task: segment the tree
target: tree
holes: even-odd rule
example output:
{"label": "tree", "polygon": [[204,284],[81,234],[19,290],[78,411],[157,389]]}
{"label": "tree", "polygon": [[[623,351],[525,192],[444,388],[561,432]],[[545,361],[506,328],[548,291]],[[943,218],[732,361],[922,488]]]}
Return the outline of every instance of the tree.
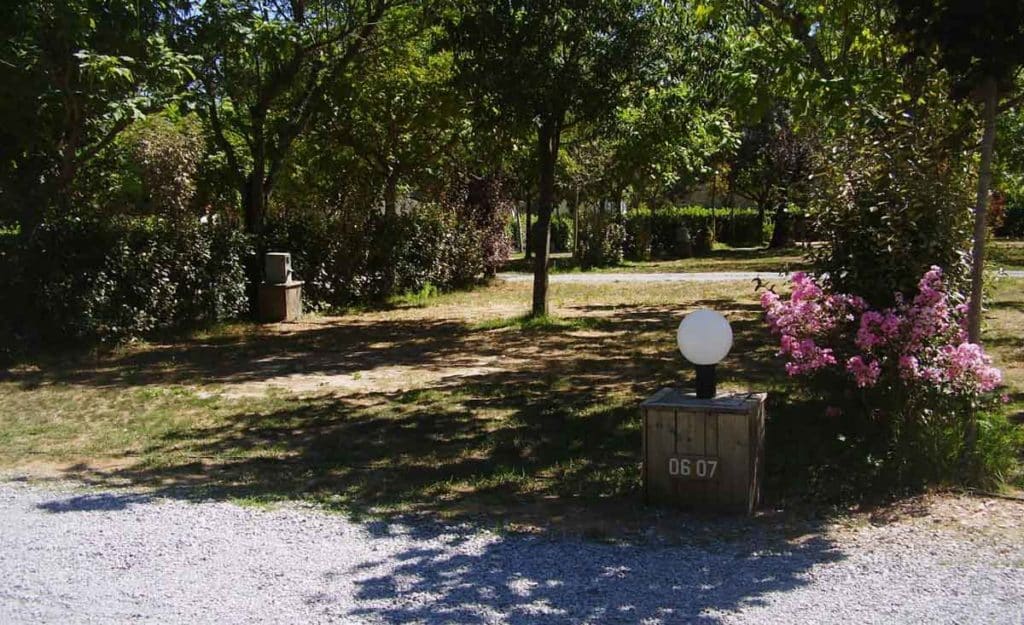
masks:
{"label": "tree", "polygon": [[661,3],[632,0],[545,0],[539,3],[519,0],[497,3],[487,0],[468,0],[460,5],[449,30],[459,81],[483,110],[499,115],[518,128],[534,127],[538,162],[538,189],[537,222],[532,243],[535,255],[532,315],[540,316],[548,313],[548,270],[551,219],[555,201],[555,170],[563,132],[581,123],[593,122],[611,115],[623,101],[633,97],[659,73],[661,54],[659,27],[664,23]]}
{"label": "tree", "polygon": [[774,227],[769,247],[776,248],[789,246],[791,237],[788,206],[791,200],[805,189],[812,172],[812,150],[810,145],[795,134],[786,116],[780,109],[776,109],[757,124],[746,128],[735,157],[730,175],[730,184],[738,194],[756,203],[763,224],[767,210],[773,210]]}
{"label": "tree", "polygon": [[1016,75],[1024,63],[1024,5],[1018,0],[897,0],[898,18],[894,29],[914,46],[913,54],[928,55],[936,54],[940,63],[954,78],[952,97],[957,98],[972,97],[981,104],[983,134],[981,144],[981,158],[974,215],[974,236],[972,253],[971,294],[968,315],[968,339],[980,344],[983,277],[988,202],[992,176],[992,165],[996,134],[996,123],[1001,98],[1011,98],[1014,93]]}
{"label": "tree", "polygon": [[[996,126],[1001,97],[1012,97],[1017,75],[1024,63],[1024,4],[1017,0],[897,0],[898,17],[895,29],[915,47],[911,55],[937,55],[939,62],[951,75],[954,81],[951,95],[956,99],[971,97],[981,103],[982,111],[982,129],[981,152],[974,217],[971,275],[971,288],[967,321],[968,341],[980,344],[987,217],[996,134]],[[972,457],[977,437],[977,416],[972,410],[965,434],[964,461]],[[1016,102],[1008,102],[1003,106],[1010,106]]]}
{"label": "tree", "polygon": [[68,209],[81,199],[76,186],[81,170],[105,150],[132,122],[169,105],[184,89],[190,77],[186,58],[168,43],[175,19],[172,2],[139,3],[126,1],[72,0],[2,3],[0,17],[0,120],[0,216],[18,220],[23,234],[29,236],[49,209]]}
{"label": "tree", "polygon": [[[848,196],[851,179],[875,181],[879,188],[852,201],[875,216],[914,228],[899,215],[908,206],[934,205],[930,233],[947,237],[933,241],[910,232],[892,231],[893,243],[906,253],[900,256],[913,261],[902,268],[890,266],[883,272],[898,279],[890,283],[876,285],[887,293],[912,286],[918,264],[925,259],[950,261],[948,250],[959,252],[961,207],[946,200],[935,204],[933,191],[959,178],[959,170],[942,162],[961,164],[960,153],[969,148],[962,121],[967,117],[945,95],[950,83],[948,73],[938,68],[933,54],[912,56],[894,33],[896,18],[894,0],[841,0],[827,5],[810,0],[754,0],[747,15],[736,9],[729,15],[736,23],[745,24],[748,32],[737,44],[754,79],[747,99],[759,103],[754,112],[769,110],[779,102],[787,102],[796,135],[815,138],[814,147],[825,167],[817,167],[808,191],[820,198]],[[847,254],[850,244],[866,249],[880,242],[879,231],[869,228],[859,231],[840,231],[844,239],[815,250],[816,268],[841,281],[840,276],[866,276],[878,272],[878,258],[870,254]],[[885,154],[899,152],[910,148],[914,161],[929,163],[925,169],[909,170]],[[950,285],[958,288],[967,266],[960,262],[944,265]],[[869,197],[886,197],[884,186],[922,195],[871,204]],[[814,208],[819,225],[836,214],[820,200]],[[893,141],[893,145],[856,145],[856,159],[843,159],[860,140]],[[909,120],[920,126],[914,138],[896,127]],[[849,168],[854,160],[858,167],[870,166],[866,172]],[[902,175],[910,175],[912,179],[889,182]]]}
{"label": "tree", "polygon": [[[263,233],[269,199],[296,140],[308,129],[315,116],[322,111],[325,92],[364,55],[367,43],[387,13],[405,2],[401,0],[356,0],[344,3],[298,0],[285,3],[269,0],[212,0],[202,3],[191,20],[189,30],[194,52],[200,55],[195,96],[216,145],[224,153],[234,183],[240,194],[246,232],[259,238]],[[253,263],[248,274],[253,295],[260,278],[259,263]]]}
{"label": "tree", "polygon": [[347,145],[369,170],[382,191],[385,215],[395,215],[399,186],[414,178],[425,176],[440,180],[446,161],[458,160],[457,146],[467,130],[461,104],[451,88],[452,66],[450,53],[434,51],[436,30],[425,27],[416,9],[392,12],[379,28],[379,43],[330,95],[330,112],[327,117],[328,132],[335,143]]}

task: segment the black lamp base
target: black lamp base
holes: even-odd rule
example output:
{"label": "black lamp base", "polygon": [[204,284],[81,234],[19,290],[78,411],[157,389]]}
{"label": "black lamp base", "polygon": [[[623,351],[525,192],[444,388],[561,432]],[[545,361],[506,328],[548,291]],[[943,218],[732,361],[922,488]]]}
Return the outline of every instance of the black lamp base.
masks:
{"label": "black lamp base", "polygon": [[716,395],[716,365],[695,365],[696,373],[696,397],[699,399],[713,399]]}

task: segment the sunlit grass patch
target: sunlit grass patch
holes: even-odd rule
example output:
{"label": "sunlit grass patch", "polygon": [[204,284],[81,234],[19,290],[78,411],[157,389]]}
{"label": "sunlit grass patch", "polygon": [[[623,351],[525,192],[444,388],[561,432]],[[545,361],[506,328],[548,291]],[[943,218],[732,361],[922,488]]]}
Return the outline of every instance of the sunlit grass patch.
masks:
{"label": "sunlit grass patch", "polygon": [[989,268],[1024,269],[1024,241],[1016,240],[993,240],[987,247],[987,259]]}

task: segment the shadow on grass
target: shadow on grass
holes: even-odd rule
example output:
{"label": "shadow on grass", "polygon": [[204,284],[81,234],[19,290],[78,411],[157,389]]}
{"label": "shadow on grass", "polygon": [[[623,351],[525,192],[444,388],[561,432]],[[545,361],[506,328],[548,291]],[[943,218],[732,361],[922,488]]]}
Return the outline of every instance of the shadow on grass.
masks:
{"label": "shadow on grass", "polygon": [[[35,367],[7,369],[0,376],[28,388],[54,383],[116,388],[180,384],[235,384],[266,381],[290,375],[349,375],[387,366],[415,367],[417,371],[443,372],[460,367],[470,368],[482,361],[524,352],[537,360],[537,368],[558,371],[564,363],[611,381],[631,381],[623,372],[654,380],[643,372],[657,361],[675,370],[685,368],[668,337],[673,336],[682,311],[668,306],[592,306],[575,307],[576,316],[564,319],[550,318],[538,321],[520,317],[490,320],[471,325],[453,320],[328,318],[247,334],[210,337],[167,343],[121,355],[67,359],[55,356]],[[765,344],[766,336],[759,321],[747,319],[761,311],[756,304],[740,304],[733,300],[709,299],[693,303],[690,307],[712,307],[732,312],[736,344],[724,367],[738,379],[749,378],[749,352]],[[646,333],[659,333],[649,341],[661,350],[657,360],[636,354],[635,336]],[[567,331],[586,329],[598,331],[584,340]],[[633,358],[624,368],[601,365],[613,361],[620,364]],[[495,333],[487,330],[520,330],[516,332]]]}
{"label": "shadow on grass", "polygon": [[[690,384],[692,375],[671,342],[681,311],[669,306],[593,306],[578,307],[568,329],[556,323],[531,326],[498,320],[493,330],[479,330],[461,322],[420,320],[333,320],[299,329],[229,340],[191,341],[113,358],[85,368],[15,371],[8,374],[25,387],[56,382],[127,389],[147,385],[258,382],[295,372],[307,375],[349,373],[394,365],[439,373],[417,389],[324,394],[268,403],[252,402],[209,423],[172,430],[149,440],[133,465],[103,472],[72,471],[70,476],[103,485],[127,484],[154,488],[173,496],[273,501],[305,497],[354,514],[395,511],[439,513],[446,516],[484,516],[529,525],[569,519],[578,503],[612,510],[608,523],[587,522],[599,535],[619,520],[644,514],[638,504],[639,402],[663,386]],[[712,299],[692,303],[731,311],[736,347],[721,368],[723,386],[746,391],[777,383],[779,371],[755,305]],[[492,370],[473,369],[482,360],[500,363]],[[461,366],[466,372],[448,374]]]}
{"label": "shadow on grass", "polygon": [[[284,335],[167,346],[71,374],[43,370],[24,374],[23,385],[70,379],[77,383],[128,389],[133,385],[266,379],[281,370],[354,371],[397,362],[418,368],[442,367],[492,354],[510,362],[503,370],[437,378],[422,389],[304,397],[236,412],[213,422],[172,430],[152,439],[136,463],[100,472],[81,466],[65,475],[99,487],[144,486],[147,492],[70,497],[42,504],[46,511],[117,510],[160,496],[192,500],[313,501],[358,520],[374,540],[400,535],[455,542],[467,540],[449,521],[514,530],[464,550],[420,544],[336,575],[360,574],[355,595],[375,607],[359,612],[340,605],[347,598],[311,592],[308,602],[358,618],[370,614],[385,623],[428,622],[484,623],[499,613],[508,623],[617,622],[718,622],[724,613],[759,603],[765,594],[798,589],[810,567],[843,557],[822,531],[823,519],[768,512],[754,519],[703,516],[642,507],[639,495],[639,401],[662,386],[688,384],[691,376],[671,341],[681,311],[667,306],[591,306],[576,309],[582,320],[569,327],[495,322],[493,330],[480,330],[455,322],[387,321],[354,324],[334,323]],[[722,368],[723,384],[745,389],[783,384],[756,305],[708,299],[692,305],[730,310],[736,347]],[[598,540],[548,540],[566,533]],[[789,463],[774,463],[774,471],[791,471]],[[649,545],[627,550],[622,541]],[[397,600],[428,595],[427,601]]]}

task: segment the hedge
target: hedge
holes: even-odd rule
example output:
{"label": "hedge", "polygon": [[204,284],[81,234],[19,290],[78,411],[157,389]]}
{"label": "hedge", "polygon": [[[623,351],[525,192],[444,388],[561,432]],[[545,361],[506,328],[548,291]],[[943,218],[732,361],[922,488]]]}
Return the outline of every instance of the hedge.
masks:
{"label": "hedge", "polygon": [[291,252],[293,269],[299,278],[305,281],[304,296],[309,309],[325,309],[381,300],[393,295],[421,291],[428,286],[442,290],[467,286],[494,274],[510,251],[509,232],[505,216],[490,221],[485,214],[493,208],[468,204],[452,207],[424,205],[409,213],[388,217],[372,212],[350,217],[329,217],[319,214],[274,217],[266,226],[267,250]]}
{"label": "hedge", "polygon": [[710,253],[714,242],[718,241],[735,246],[749,246],[760,245],[763,241],[763,227],[756,209],[738,208],[722,208],[712,209],[700,206],[662,208],[654,211],[644,208],[631,210],[624,217],[626,236],[625,251],[626,257],[635,260],[645,260],[651,258],[682,258]]}
{"label": "hedge", "polygon": [[[44,222],[29,239],[0,229],[0,255],[6,270],[0,273],[0,294],[6,302],[19,302],[0,317],[0,339],[6,347],[27,340],[73,340],[115,342],[141,338],[158,331],[212,323],[243,316],[249,311],[245,265],[255,261],[255,245],[235,224],[152,217],[68,215]],[[391,217],[364,211],[359,218],[326,217],[321,214],[279,215],[267,221],[262,247],[268,251],[290,251],[296,273],[305,281],[304,299],[308,309],[338,307],[384,299],[389,296],[433,288],[444,290],[468,285],[492,274],[508,255],[508,238],[504,228],[505,216],[497,214],[487,199],[476,194],[445,207],[426,205],[410,213]]]}
{"label": "hedge", "polygon": [[4,251],[6,269],[0,287],[8,301],[23,303],[6,322],[5,334],[45,339],[119,341],[174,327],[215,322],[235,317],[247,309],[243,265],[251,255],[250,242],[233,227],[190,220],[170,220],[152,217],[110,217],[67,215],[43,223],[28,240],[7,240]]}
{"label": "hedge", "polygon": [[[571,216],[562,215],[553,215],[551,220],[550,249],[551,253],[573,252],[572,244],[573,224]],[[519,230],[522,224],[522,219],[518,220],[513,218],[508,221],[508,235],[511,241],[517,241]],[[536,222],[536,216],[532,215],[531,220],[534,225]],[[521,253],[524,250],[518,249]]]}

